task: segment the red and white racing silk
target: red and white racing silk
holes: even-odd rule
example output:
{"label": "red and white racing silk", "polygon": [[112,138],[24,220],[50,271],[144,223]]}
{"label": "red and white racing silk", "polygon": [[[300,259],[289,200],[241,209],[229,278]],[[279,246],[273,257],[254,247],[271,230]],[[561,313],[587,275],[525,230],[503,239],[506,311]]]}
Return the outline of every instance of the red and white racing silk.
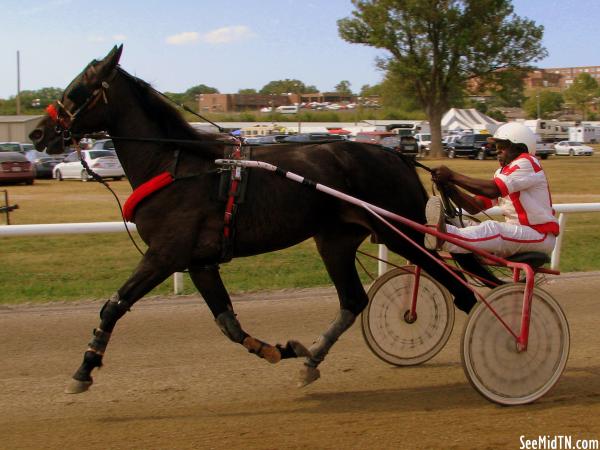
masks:
{"label": "red and white racing silk", "polygon": [[[508,256],[518,253],[534,251],[550,254],[554,247],[556,237],[559,233],[559,226],[552,207],[552,202],[547,180],[539,160],[524,152],[509,164],[500,168],[495,172],[493,180],[499,189],[502,196],[496,200],[478,196],[488,208],[496,204],[501,207],[505,222],[486,221],[480,224],[463,228],[447,225],[447,233],[472,245],[501,256]],[[453,253],[465,253],[464,249],[446,242],[443,249]]]}

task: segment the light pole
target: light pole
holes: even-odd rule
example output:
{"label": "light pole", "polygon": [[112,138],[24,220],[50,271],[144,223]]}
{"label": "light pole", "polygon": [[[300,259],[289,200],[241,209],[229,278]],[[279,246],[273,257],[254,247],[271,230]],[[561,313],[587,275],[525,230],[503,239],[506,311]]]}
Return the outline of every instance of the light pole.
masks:
{"label": "light pole", "polygon": [[536,94],[537,110],[537,119],[540,119],[540,94],[539,89]]}
{"label": "light pole", "polygon": [[17,51],[17,86],[16,107],[16,115],[20,115],[21,111],[20,98],[20,54],[18,50]]}

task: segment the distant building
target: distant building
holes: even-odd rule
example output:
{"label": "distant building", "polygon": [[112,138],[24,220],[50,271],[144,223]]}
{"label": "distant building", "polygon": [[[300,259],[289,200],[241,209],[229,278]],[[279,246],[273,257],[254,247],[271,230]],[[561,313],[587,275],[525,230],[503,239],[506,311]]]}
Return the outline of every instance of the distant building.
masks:
{"label": "distant building", "polygon": [[296,94],[282,95],[244,94],[199,94],[199,108],[200,112],[239,112],[251,110],[256,110],[265,107],[274,107],[292,105],[299,102],[300,96]]}
{"label": "distant building", "polygon": [[294,94],[271,95],[257,94],[199,94],[199,108],[200,112],[234,112],[253,111],[267,107],[276,108],[282,106],[289,106],[298,105],[302,103],[348,103],[356,101],[356,97],[351,95],[343,95],[336,92],[326,92],[322,93]]}
{"label": "distant building", "polygon": [[554,72],[550,72],[545,69],[535,69],[527,74],[527,75],[524,79],[524,88],[561,88],[561,83],[562,75]]}
{"label": "distant building", "polygon": [[26,143],[30,143],[29,133],[34,130],[40,120],[44,116],[40,115],[11,115],[9,116],[0,116],[0,141],[9,141]]}
{"label": "distant building", "polygon": [[600,66],[582,66],[578,67],[548,68],[541,69],[537,69],[529,73],[525,81],[527,87],[559,87],[560,89],[564,89],[568,88],[579,74],[584,73],[588,73],[600,83]]}

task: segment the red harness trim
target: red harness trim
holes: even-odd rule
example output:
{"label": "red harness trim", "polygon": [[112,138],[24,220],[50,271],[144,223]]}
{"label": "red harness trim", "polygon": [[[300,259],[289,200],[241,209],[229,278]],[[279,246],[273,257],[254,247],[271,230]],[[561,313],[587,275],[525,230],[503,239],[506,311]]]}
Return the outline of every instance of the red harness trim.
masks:
{"label": "red harness trim", "polygon": [[126,201],[123,207],[123,217],[128,221],[133,222],[134,213],[137,206],[142,200],[159,190],[172,183],[174,180],[173,176],[168,172],[164,172],[137,187],[132,193]]}
{"label": "red harness trim", "polygon": [[[224,222],[223,235],[226,240],[231,239],[233,234],[232,227],[233,217],[235,213],[236,206],[235,201],[238,194],[239,185],[241,180],[241,167],[232,167],[230,187],[228,194],[228,198],[224,215]],[[239,161],[242,158],[240,141],[236,141],[236,145],[232,153],[231,158]]]}

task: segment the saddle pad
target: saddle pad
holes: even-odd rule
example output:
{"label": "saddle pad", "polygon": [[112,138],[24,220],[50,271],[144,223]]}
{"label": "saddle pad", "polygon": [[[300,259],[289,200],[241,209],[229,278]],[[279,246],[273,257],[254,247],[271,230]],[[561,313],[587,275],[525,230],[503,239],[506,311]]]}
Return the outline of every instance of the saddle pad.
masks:
{"label": "saddle pad", "polygon": [[172,183],[174,180],[173,176],[168,172],[164,172],[137,187],[127,199],[123,207],[123,216],[126,221],[133,222],[134,213],[137,206],[142,200],[159,190]]}

